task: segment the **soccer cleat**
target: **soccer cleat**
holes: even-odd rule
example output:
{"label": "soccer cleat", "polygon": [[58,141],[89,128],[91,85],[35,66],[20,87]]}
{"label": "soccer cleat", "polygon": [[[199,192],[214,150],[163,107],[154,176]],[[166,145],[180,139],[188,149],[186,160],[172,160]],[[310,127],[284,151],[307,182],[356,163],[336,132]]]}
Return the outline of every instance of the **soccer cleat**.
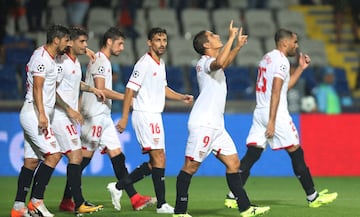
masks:
{"label": "soccer cleat", "polygon": [[138,211],[144,209],[145,207],[154,205],[157,201],[158,200],[154,197],[147,196],[143,196],[139,194],[135,194],[132,198],[131,196],[131,203],[134,210]]}
{"label": "soccer cleat", "polygon": [[59,206],[59,210],[62,211],[70,212],[74,212],[75,208],[75,204],[73,200],[71,198],[69,199],[62,199],[62,200]]}
{"label": "soccer cleat", "polygon": [[261,215],[269,211],[270,209],[270,207],[268,206],[261,207],[257,206],[250,206],[247,210],[240,213],[240,216],[243,217],[253,217]]}
{"label": "soccer cleat", "polygon": [[192,217],[192,216],[186,213],[187,214],[174,214],[171,216],[176,217]]}
{"label": "soccer cleat", "polygon": [[38,202],[34,203],[33,203],[31,199],[30,202],[28,204],[28,208],[29,212],[31,215],[32,216],[48,217],[52,217],[54,216],[53,214],[49,212],[44,203],[43,200],[39,200]]}
{"label": "soccer cleat", "polygon": [[174,212],[174,208],[167,203],[165,203],[159,208],[157,208],[157,213],[160,214],[173,214]]}
{"label": "soccer cleat", "polygon": [[95,205],[87,201],[84,201],[80,206],[80,207],[75,210],[75,214],[77,217],[82,216],[84,215],[82,214],[91,214],[91,213],[99,211],[103,209],[103,205]]}
{"label": "soccer cleat", "polygon": [[331,193],[326,193],[329,191],[326,189],[318,193],[318,195],[313,201],[309,201],[309,207],[314,208],[320,207],[322,205],[327,204],[332,202],[336,199],[338,195],[337,192]]}
{"label": "soccer cleat", "polygon": [[116,182],[112,182],[107,185],[107,188],[111,195],[112,203],[115,209],[119,211],[121,210],[121,206],[120,202],[122,195],[122,190],[118,190],[116,187]]}
{"label": "soccer cleat", "polygon": [[238,208],[238,205],[236,199],[237,198],[231,197],[228,195],[226,195],[225,203],[224,203],[227,208],[231,208],[234,209]]}
{"label": "soccer cleat", "polygon": [[29,213],[27,208],[25,207],[19,210],[15,210],[17,209],[12,208],[11,213],[11,217],[31,217],[31,215]]}

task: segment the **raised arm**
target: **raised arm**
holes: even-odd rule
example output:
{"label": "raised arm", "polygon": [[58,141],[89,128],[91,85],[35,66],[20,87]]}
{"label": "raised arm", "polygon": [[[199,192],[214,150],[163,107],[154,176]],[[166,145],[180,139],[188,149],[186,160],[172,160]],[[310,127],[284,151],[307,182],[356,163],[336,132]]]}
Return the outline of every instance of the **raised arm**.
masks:
{"label": "raised arm", "polygon": [[299,56],[299,61],[298,59],[299,64],[298,66],[292,74],[291,74],[289,83],[288,85],[288,89],[290,89],[295,86],[295,85],[303,72],[309,65],[311,61],[310,57],[308,55],[300,53]]}
{"label": "raised arm", "polygon": [[242,46],[244,46],[247,42],[248,35],[242,35],[243,29],[241,26],[237,39],[237,43],[235,47],[231,50],[226,61],[224,65],[225,68],[232,63],[235,58],[240,50]]}
{"label": "raised arm", "polygon": [[227,41],[218,55],[217,54],[216,60],[211,63],[210,68],[213,71],[222,68],[224,69],[226,67],[226,63],[231,50],[232,45],[238,31],[238,28],[234,27],[233,26],[233,20],[231,20],[229,27],[229,37]]}

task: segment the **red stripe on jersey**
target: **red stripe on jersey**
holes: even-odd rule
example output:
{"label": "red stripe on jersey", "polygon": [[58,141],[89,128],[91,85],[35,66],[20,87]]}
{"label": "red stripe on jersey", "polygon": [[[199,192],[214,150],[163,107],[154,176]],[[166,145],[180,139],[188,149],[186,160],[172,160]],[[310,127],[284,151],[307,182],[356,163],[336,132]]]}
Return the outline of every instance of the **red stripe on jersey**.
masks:
{"label": "red stripe on jersey", "polygon": [[251,142],[246,145],[248,147],[252,146],[256,146],[258,144],[255,142]]}
{"label": "red stripe on jersey", "polygon": [[129,82],[134,84],[140,87],[141,85],[133,81],[129,80]]}

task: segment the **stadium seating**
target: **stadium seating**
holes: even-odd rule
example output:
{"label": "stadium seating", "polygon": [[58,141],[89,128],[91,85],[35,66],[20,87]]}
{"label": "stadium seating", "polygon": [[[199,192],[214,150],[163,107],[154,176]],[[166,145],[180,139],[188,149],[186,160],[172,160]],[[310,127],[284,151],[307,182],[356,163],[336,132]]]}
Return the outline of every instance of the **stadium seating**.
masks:
{"label": "stadium seating", "polygon": [[184,32],[185,36],[189,38],[191,38],[197,33],[202,30],[211,30],[210,16],[208,10],[196,8],[187,8],[182,11],[181,16]]}
{"label": "stadium seating", "polygon": [[272,13],[270,10],[262,9],[249,9],[244,12],[245,20],[249,37],[265,38],[271,36],[271,38],[274,34],[276,30],[275,29],[275,22],[273,18]]}
{"label": "stadium seating", "polygon": [[171,54],[172,64],[174,66],[194,66],[199,58],[199,55],[195,52],[192,46],[192,40],[188,40],[184,38],[180,37],[175,37],[177,38],[172,38],[169,42],[169,50]]}
{"label": "stadium seating", "polygon": [[3,65],[0,65],[0,80],[2,83],[0,86],[0,99],[5,99],[9,100],[20,99],[23,97],[20,93],[19,95],[18,86],[18,82],[16,76],[16,70],[14,66],[7,64]]}
{"label": "stadium seating", "polygon": [[215,30],[216,33],[222,36],[226,36],[227,38],[229,31],[229,24],[232,19],[235,23],[233,25],[237,27],[242,26],[239,10],[230,8],[220,8],[215,10],[212,13],[213,22]]}
{"label": "stadium seating", "polygon": [[145,9],[137,9],[136,12],[136,17],[134,27],[136,31],[139,35],[139,37],[147,37],[148,27],[149,26],[147,16],[146,18],[146,13]]}
{"label": "stadium seating", "polygon": [[244,100],[255,99],[255,81],[251,80],[250,71],[248,67],[229,67],[225,69],[228,90],[227,97],[230,100]]}
{"label": "stadium seating", "polygon": [[174,9],[160,8],[153,8],[149,10],[149,23],[150,27],[159,27],[163,28],[167,30],[167,34],[169,37],[178,36],[179,34],[179,27],[176,15]]}
{"label": "stadium seating", "polygon": [[113,10],[109,8],[99,7],[93,7],[91,8],[90,8],[88,17],[87,24],[89,31],[94,33],[96,37],[97,36],[100,36],[111,27],[115,25],[115,20]]}
{"label": "stadium seating", "polygon": [[300,49],[304,54],[308,54],[310,56],[311,60],[311,65],[314,66],[325,66],[329,64],[328,61],[327,55],[325,51],[325,46],[324,41],[315,39],[300,39],[299,41],[299,45]]}
{"label": "stadium seating", "polygon": [[305,19],[303,13],[302,13],[298,11],[291,11],[287,9],[283,9],[276,12],[276,16],[279,28],[284,28],[292,31],[298,34],[298,35],[300,39],[305,38],[307,38],[307,34],[306,27]]}
{"label": "stadium seating", "polygon": [[242,9],[246,9],[248,6],[248,0],[228,0],[229,6],[231,8]]}
{"label": "stadium seating", "polygon": [[183,72],[183,68],[182,67],[168,66],[166,69],[166,74],[168,86],[172,89],[178,92],[183,93],[185,92],[185,76]]}
{"label": "stadium seating", "polygon": [[49,8],[49,16],[50,20],[49,20],[48,24],[58,24],[67,25],[67,13],[65,8],[61,5],[59,6],[53,6]]}
{"label": "stadium seating", "polygon": [[258,64],[260,60],[264,54],[260,40],[256,38],[249,38],[247,44],[244,45],[241,49],[239,53],[236,57],[236,64],[239,66],[244,66],[257,67]]}

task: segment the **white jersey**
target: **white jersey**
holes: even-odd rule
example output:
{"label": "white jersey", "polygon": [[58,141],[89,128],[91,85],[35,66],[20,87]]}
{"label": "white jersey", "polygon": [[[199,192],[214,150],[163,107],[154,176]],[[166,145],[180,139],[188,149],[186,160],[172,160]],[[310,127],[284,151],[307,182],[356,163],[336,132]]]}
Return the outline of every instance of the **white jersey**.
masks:
{"label": "white jersey", "polygon": [[[80,88],[80,84],[82,75],[81,66],[77,58],[73,59],[67,54],[65,54],[57,57],[57,66],[56,66],[58,73],[58,77],[57,81],[58,83],[57,92],[63,100],[65,102],[73,109],[77,111],[78,109],[78,103]],[[67,117],[65,111],[61,108],[55,107],[54,119],[58,119],[62,118]]]}
{"label": "white jersey", "polygon": [[134,97],[133,102],[133,109],[137,111],[156,112],[162,112],[164,108],[165,102],[165,87],[167,86],[165,66],[164,62],[161,58],[159,63],[153,59],[149,53],[147,53],[139,59],[135,65],[132,73],[126,87],[131,89],[137,92]]}
{"label": "white jersey", "polygon": [[25,102],[34,102],[33,91],[33,86],[34,76],[39,76],[45,78],[42,91],[43,99],[43,103],[45,107],[53,109],[55,104],[56,96],[55,98],[56,82],[58,73],[55,69],[56,64],[53,56],[51,56],[45,48],[45,46],[42,46],[35,50],[26,66],[27,79],[26,83],[27,91],[25,98]]}
{"label": "white jersey", "polygon": [[[95,86],[94,81],[95,78],[100,77],[105,79],[105,88],[112,90],[112,68],[110,60],[100,51],[96,53],[96,58],[95,62],[90,62],[87,68],[85,82],[89,85],[93,87]],[[111,114],[111,108],[112,100],[107,98],[104,103],[98,100],[96,96],[92,93],[84,92],[82,96],[81,107],[82,114],[85,116],[94,116],[102,114]]]}
{"label": "white jersey", "polygon": [[288,60],[286,56],[278,50],[275,49],[265,54],[262,60],[260,61],[258,69],[258,75],[256,87],[256,101],[257,103],[256,108],[270,108],[270,103],[272,90],[272,86],[274,77],[278,77],[284,81],[281,91],[280,100],[278,108],[278,111],[287,111],[287,96],[288,86],[290,78],[290,65]]}
{"label": "white jersey", "polygon": [[227,91],[226,78],[223,69],[221,69],[214,71],[210,71],[210,65],[215,59],[215,58],[203,55],[196,65],[196,71],[200,94],[199,95],[195,102],[189,117],[188,125],[197,126],[203,126],[218,129],[224,128],[224,117],[223,117],[225,109]]}

